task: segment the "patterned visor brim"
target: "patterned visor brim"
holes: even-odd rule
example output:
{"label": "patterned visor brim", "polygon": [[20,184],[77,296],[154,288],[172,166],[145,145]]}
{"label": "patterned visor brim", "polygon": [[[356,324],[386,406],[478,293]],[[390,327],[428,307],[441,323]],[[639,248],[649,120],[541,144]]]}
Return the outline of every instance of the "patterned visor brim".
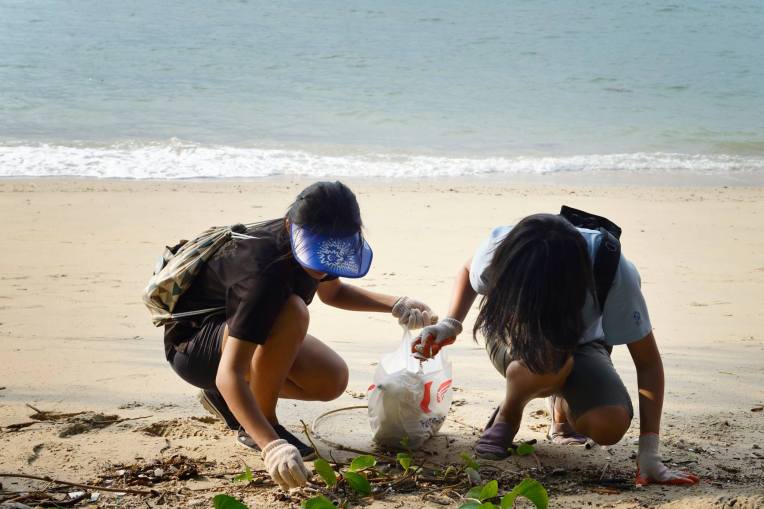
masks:
{"label": "patterned visor brim", "polygon": [[349,236],[335,236],[318,234],[293,223],[290,228],[290,235],[293,254],[298,262],[304,267],[333,276],[352,278],[359,278],[364,276],[368,273],[374,253],[359,232]]}

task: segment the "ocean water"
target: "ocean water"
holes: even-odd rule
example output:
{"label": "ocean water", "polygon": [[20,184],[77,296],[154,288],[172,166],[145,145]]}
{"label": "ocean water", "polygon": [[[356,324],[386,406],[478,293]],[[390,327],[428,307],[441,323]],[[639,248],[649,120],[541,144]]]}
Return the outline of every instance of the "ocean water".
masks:
{"label": "ocean water", "polygon": [[0,3],[0,176],[87,176],[125,178],[257,177],[273,175],[419,177],[592,172],[600,171],[764,176],[764,2],[758,0],[727,2],[705,0],[580,2],[570,0],[446,1],[223,1],[5,0]]}

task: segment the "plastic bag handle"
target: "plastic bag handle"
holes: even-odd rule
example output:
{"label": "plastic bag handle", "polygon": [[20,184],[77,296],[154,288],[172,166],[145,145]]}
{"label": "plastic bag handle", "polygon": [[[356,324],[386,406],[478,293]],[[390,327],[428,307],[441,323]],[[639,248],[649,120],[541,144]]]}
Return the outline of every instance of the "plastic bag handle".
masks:
{"label": "plastic bag handle", "polygon": [[[412,350],[411,351],[413,342],[412,333],[408,326],[402,323],[401,327],[403,331],[402,344],[405,351],[409,357],[413,357]],[[418,363],[417,374],[424,374],[423,368],[424,360],[414,358]]]}

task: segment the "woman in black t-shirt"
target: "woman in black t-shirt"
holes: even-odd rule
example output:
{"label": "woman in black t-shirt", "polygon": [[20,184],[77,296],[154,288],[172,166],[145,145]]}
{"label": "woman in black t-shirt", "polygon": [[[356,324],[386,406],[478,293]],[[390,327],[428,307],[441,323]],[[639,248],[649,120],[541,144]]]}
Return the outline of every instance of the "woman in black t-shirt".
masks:
{"label": "woman in black t-shirt", "polygon": [[233,238],[207,262],[175,308],[175,313],[216,307],[225,309],[201,319],[172,322],[165,328],[165,352],[174,370],[185,380],[202,389],[202,404],[238,432],[237,442],[262,452],[266,468],[276,482],[284,489],[302,486],[309,475],[302,461],[313,456],[315,452],[277,422],[276,405],[279,398],[328,401],[339,397],[345,390],[348,380],[348,367],[342,358],[324,343],[307,333],[309,321],[308,307],[316,292],[323,303],[347,310],[389,312],[410,328],[418,328],[438,321],[428,306],[409,297],[397,297],[371,292],[342,282],[338,277],[361,278],[368,272],[372,257],[372,250],[361,234],[362,223],[356,196],[341,182],[318,182],[302,191],[283,218],[262,223]]}

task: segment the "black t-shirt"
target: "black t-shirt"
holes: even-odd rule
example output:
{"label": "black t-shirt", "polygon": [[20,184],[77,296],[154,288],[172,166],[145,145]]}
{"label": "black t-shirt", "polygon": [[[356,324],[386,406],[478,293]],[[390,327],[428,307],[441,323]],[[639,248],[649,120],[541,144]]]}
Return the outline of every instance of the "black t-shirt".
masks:
{"label": "black t-shirt", "polygon": [[281,221],[275,221],[265,226],[246,232],[257,239],[231,239],[217,251],[201,270],[190,287],[180,299],[174,311],[180,312],[225,306],[225,311],[217,315],[176,322],[167,325],[165,329],[165,342],[166,354],[174,346],[188,340],[201,326],[205,320],[226,318],[229,335],[245,341],[261,344],[265,342],[277,316],[288,297],[294,294],[302,298],[306,305],[311,303],[319,282],[309,276],[293,258],[288,236]]}

